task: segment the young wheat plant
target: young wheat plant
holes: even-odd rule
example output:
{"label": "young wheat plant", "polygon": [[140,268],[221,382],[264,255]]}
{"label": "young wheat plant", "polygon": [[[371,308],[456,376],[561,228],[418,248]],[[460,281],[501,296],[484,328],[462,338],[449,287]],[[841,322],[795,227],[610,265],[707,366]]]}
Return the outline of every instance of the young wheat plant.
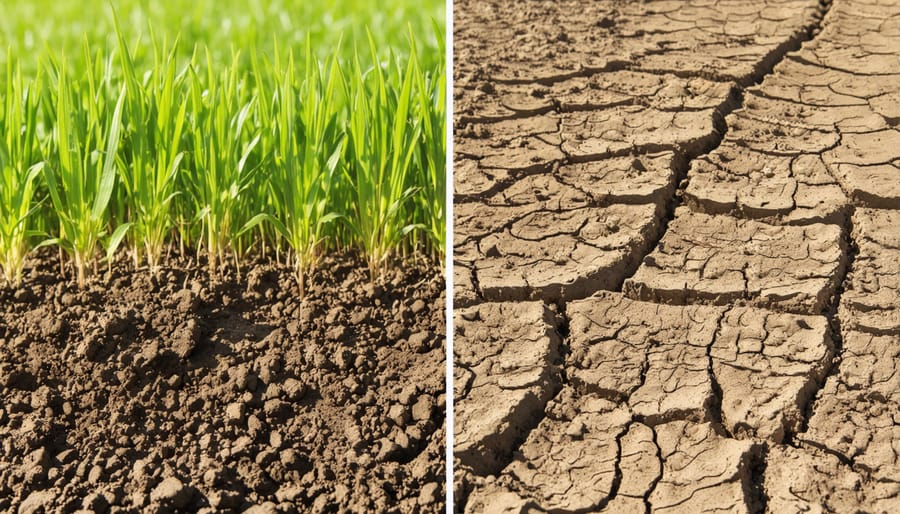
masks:
{"label": "young wheat plant", "polygon": [[[421,121],[410,116],[414,100],[413,93],[416,67],[414,58],[410,59],[405,68],[392,55],[386,70],[380,64],[374,42],[370,37],[370,51],[375,65],[367,70],[362,69],[358,54],[347,78],[343,81],[350,104],[347,130],[349,141],[345,178],[348,184],[348,214],[346,222],[366,255],[372,280],[382,275],[390,258],[399,248],[405,236],[410,232],[423,226],[410,221],[409,204],[417,190],[412,177],[412,165],[422,129]],[[399,84],[399,88],[389,87],[394,83]]]}
{"label": "young wheat plant", "polygon": [[154,61],[149,73],[141,78],[136,70],[132,56],[122,34],[118,31],[119,53],[127,95],[123,114],[124,122],[124,158],[118,167],[123,187],[128,214],[133,224],[129,234],[136,267],[143,259],[153,273],[157,272],[167,239],[172,227],[172,204],[178,193],[176,183],[184,154],[181,149],[186,117],[187,102],[179,101],[185,92],[184,86],[186,73],[176,73],[177,42],[167,53],[161,52],[154,39]]}
{"label": "young wheat plant", "polygon": [[[338,163],[341,156],[345,138],[340,126],[336,95],[337,81],[341,78],[337,57],[331,57],[324,62],[321,69],[317,64],[307,64],[303,81],[298,88],[295,84],[295,65],[292,52],[285,67],[276,56],[271,74],[282,78],[275,88],[271,104],[271,116],[264,117],[272,124],[265,127],[266,133],[275,140],[269,180],[269,188],[275,212],[259,214],[250,220],[243,230],[251,228],[262,221],[270,222],[278,234],[286,240],[292,251],[294,269],[301,296],[305,295],[305,278],[319,260],[325,225],[337,218],[331,198]],[[306,62],[313,63],[311,48],[308,44]]]}
{"label": "young wheat plant", "polygon": [[3,281],[7,286],[20,287],[25,258],[30,249],[29,240],[34,233],[28,226],[28,218],[34,212],[33,201],[35,182],[43,167],[43,163],[39,162],[40,152],[37,134],[37,124],[41,91],[41,76],[32,81],[25,81],[18,65],[14,69],[12,57],[7,55],[6,93],[0,114],[0,209],[0,269]]}
{"label": "young wheat plant", "polygon": [[[98,246],[108,233],[109,222],[107,209],[116,179],[115,163],[121,134],[121,119],[126,92],[123,87],[113,108],[109,102],[96,101],[106,97],[99,93],[98,87],[109,87],[108,76],[102,74],[108,67],[101,64],[98,58],[98,62],[88,74],[87,91],[70,82],[64,59],[57,71],[55,126],[55,158],[43,170],[53,206],[59,221],[59,236],[51,239],[73,258],[78,288],[85,288],[87,275],[97,266],[95,255]],[[112,254],[124,236],[129,224],[122,224],[108,237],[107,254]],[[86,45],[85,52],[90,55]]]}
{"label": "young wheat plant", "polygon": [[251,124],[251,111],[257,104],[255,96],[250,96],[246,91],[246,80],[240,70],[238,53],[233,54],[232,63],[218,75],[211,55],[207,52],[207,74],[205,79],[196,72],[196,60],[191,64],[189,109],[192,128],[190,136],[192,159],[192,170],[186,177],[195,213],[195,220],[201,224],[201,237],[205,237],[205,246],[210,274],[218,275],[227,253],[235,250],[233,243],[236,239],[240,230],[252,216],[247,209],[248,196],[246,192],[260,166],[259,159],[250,160],[251,154],[260,140],[259,129]]}

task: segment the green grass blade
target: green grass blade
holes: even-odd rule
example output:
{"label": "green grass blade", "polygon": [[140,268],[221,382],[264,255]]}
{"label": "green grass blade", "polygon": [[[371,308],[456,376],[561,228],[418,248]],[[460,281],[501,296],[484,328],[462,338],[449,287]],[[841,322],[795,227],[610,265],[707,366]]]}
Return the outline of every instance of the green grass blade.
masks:
{"label": "green grass blade", "polygon": [[109,130],[109,134],[106,147],[99,187],[93,206],[91,213],[91,219],[95,221],[99,221],[107,207],[115,181],[115,155],[118,149],[121,129],[121,118],[123,106],[127,92],[123,86],[113,114]]}

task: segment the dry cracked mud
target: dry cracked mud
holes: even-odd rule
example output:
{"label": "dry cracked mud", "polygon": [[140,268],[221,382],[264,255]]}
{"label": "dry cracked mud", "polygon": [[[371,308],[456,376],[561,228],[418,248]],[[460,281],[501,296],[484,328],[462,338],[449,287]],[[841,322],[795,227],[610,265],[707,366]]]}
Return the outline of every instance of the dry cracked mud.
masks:
{"label": "dry cracked mud", "polygon": [[456,429],[456,454],[469,466],[481,473],[497,472],[501,467],[514,441],[523,439],[523,435],[533,428],[532,421],[539,417],[546,404],[556,392],[554,384],[558,383],[559,337],[555,330],[555,315],[540,302],[484,304],[460,311],[456,319],[454,394],[460,416]]}
{"label": "dry cracked mud", "polygon": [[897,512],[900,502],[900,104],[900,4],[883,0],[571,2],[456,1],[455,6],[455,140],[454,301],[456,384],[455,509],[465,513],[723,512]]}
{"label": "dry cracked mud", "polygon": [[805,226],[781,226],[723,215],[708,215],[694,212],[680,206],[654,251],[646,256],[637,272],[624,282],[624,291],[631,297],[666,303],[708,302],[720,305],[743,301],[753,305],[791,312],[820,313],[832,304],[839,280],[844,274],[846,251],[839,224],[816,224]]}

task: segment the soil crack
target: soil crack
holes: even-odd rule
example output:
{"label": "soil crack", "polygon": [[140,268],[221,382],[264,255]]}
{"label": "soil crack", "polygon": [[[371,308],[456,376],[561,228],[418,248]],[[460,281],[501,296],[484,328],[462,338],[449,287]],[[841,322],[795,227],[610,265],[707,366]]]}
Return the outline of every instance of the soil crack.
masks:
{"label": "soil crack", "polygon": [[707,346],[706,350],[707,362],[707,371],[713,396],[708,407],[711,420],[715,425],[726,437],[733,438],[733,436],[723,421],[722,414],[723,391],[718,381],[714,371],[714,359],[712,353],[713,348],[717,339],[721,334],[722,324],[727,314],[726,309],[719,313],[718,318],[715,324],[717,328],[713,334],[713,337]]}
{"label": "soil crack", "polygon": [[[685,192],[690,180],[688,172],[694,160],[707,156],[719,147],[725,139],[729,128],[725,117],[744,106],[745,91],[753,86],[761,84],[765,77],[772,74],[775,67],[791,53],[797,50],[805,43],[812,40],[819,31],[831,7],[831,0],[823,0],[820,4],[820,10],[814,18],[811,24],[798,34],[794,35],[788,42],[779,46],[763,59],[751,79],[746,84],[736,81],[727,100],[715,108],[713,121],[715,129],[712,138],[695,148],[688,148],[693,151],[676,150],[676,153],[681,153],[681,158],[675,161],[676,183],[678,187],[665,209],[665,214],[660,225],[658,236],[649,246],[644,258],[655,250],[668,230],[668,225],[674,218],[676,210],[683,204]],[[635,269],[628,278],[634,275]]]}

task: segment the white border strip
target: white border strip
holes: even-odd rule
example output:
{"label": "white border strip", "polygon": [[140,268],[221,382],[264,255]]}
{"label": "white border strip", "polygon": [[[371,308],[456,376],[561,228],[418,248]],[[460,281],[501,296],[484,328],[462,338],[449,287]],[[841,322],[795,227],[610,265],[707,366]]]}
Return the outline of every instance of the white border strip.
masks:
{"label": "white border strip", "polygon": [[446,386],[445,399],[446,412],[445,417],[445,438],[446,480],[445,484],[446,514],[454,514],[454,470],[453,461],[454,431],[453,336],[454,332],[453,323],[453,224],[454,220],[453,197],[454,188],[453,171],[453,79],[454,75],[453,44],[453,0],[446,0],[445,9],[445,57],[447,78],[446,86],[446,204],[447,236],[445,242],[445,278],[446,290],[445,295],[446,305],[445,322],[446,332],[445,341],[446,359],[445,382]]}

